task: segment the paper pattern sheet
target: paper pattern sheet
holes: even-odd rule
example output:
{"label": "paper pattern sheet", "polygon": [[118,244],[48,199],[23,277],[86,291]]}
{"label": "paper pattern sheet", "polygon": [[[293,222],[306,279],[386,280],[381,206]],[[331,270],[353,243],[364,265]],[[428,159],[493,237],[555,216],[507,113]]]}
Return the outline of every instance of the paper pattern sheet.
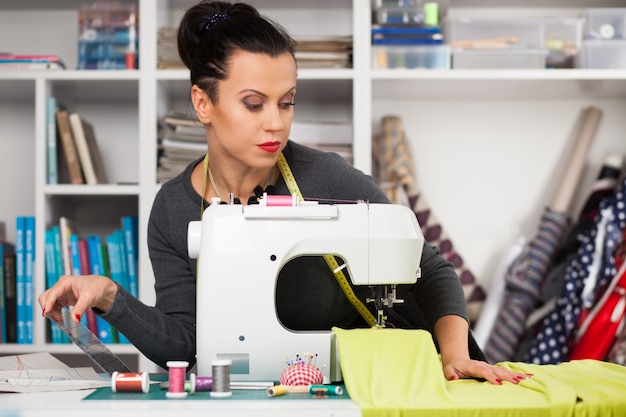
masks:
{"label": "paper pattern sheet", "polygon": [[110,379],[97,374],[93,368],[71,368],[48,353],[34,353],[30,354],[0,357],[0,392],[26,393],[31,392],[47,392],[88,389],[110,386]]}

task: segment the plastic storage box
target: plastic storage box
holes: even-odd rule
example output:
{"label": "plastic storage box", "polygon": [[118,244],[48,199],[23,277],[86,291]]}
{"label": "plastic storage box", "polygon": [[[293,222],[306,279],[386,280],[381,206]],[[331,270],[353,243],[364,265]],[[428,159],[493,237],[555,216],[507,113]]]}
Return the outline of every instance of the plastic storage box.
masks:
{"label": "plastic storage box", "polygon": [[98,2],[88,5],[81,5],[79,9],[79,26],[78,69],[120,69],[137,68],[137,57],[138,45],[137,32],[138,25],[136,5],[132,4],[124,4],[116,2]]}
{"label": "plastic storage box", "polygon": [[539,19],[480,19],[460,18],[446,21],[445,32],[444,36],[451,47],[451,65],[453,69],[464,69],[537,68],[545,68],[547,52],[544,47],[545,38],[544,23]]}
{"label": "plastic storage box", "polygon": [[452,47],[472,48],[515,49],[534,49],[543,48],[544,40],[544,30],[543,21],[539,19],[516,19],[459,18],[446,20],[444,36]]}
{"label": "plastic storage box", "polygon": [[450,47],[447,45],[374,45],[372,48],[372,69],[450,69]]}
{"label": "plastic storage box", "polygon": [[580,51],[583,37],[584,18],[548,18],[544,20],[544,46],[548,52],[546,59],[546,66],[549,68],[571,68],[575,67],[576,57]]}
{"label": "plastic storage box", "polygon": [[577,60],[577,67],[581,68],[596,69],[626,69],[626,40],[617,41],[587,40],[582,42],[582,48]]}
{"label": "plastic storage box", "polygon": [[457,49],[452,51],[451,58],[451,67],[454,69],[543,69],[546,65],[547,50],[538,49],[500,50],[487,49],[483,50],[473,49],[461,50]]}
{"label": "plastic storage box", "polygon": [[626,39],[626,8],[593,8],[584,10],[583,15],[586,23],[585,28],[585,39],[602,40],[622,40]]}

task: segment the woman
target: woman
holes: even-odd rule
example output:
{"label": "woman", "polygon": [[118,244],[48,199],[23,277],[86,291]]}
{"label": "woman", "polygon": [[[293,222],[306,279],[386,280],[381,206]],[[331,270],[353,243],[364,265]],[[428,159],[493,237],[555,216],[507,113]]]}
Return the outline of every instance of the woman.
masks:
{"label": "woman", "polygon": [[[294,54],[294,42],[282,28],[260,16],[254,8],[244,4],[205,1],[188,10],[181,22],[178,37],[179,54],[191,73],[191,99],[199,120],[206,125],[208,152],[206,157],[192,163],[178,176],[162,186],[155,199],[148,225],[148,244],[155,277],[156,307],[145,306],[105,276],[63,276],[57,284],[38,297],[44,313],[71,304],[77,321],[88,307],[93,309],[122,333],[146,356],[163,368],[168,360],[195,361],[195,263],[187,254],[187,223],[200,217],[201,209],[215,198],[251,205],[263,191],[273,194],[291,194],[276,164],[280,154],[284,156],[304,197],[310,199],[388,201],[370,177],[350,166],[338,155],[309,149],[288,140],[295,104],[297,69]],[[422,277],[416,285],[402,289],[410,302],[393,312],[390,320],[400,326],[425,328],[432,332],[440,350],[445,378],[483,378],[497,385],[505,381],[516,383],[526,376],[470,358],[468,343],[468,319],[461,286],[452,266],[429,244],[425,244],[421,263]],[[292,329],[323,329],[364,326],[364,321],[346,298],[323,259],[309,256],[290,262],[280,274],[292,278],[277,281],[277,310],[283,324]],[[354,288],[355,293],[364,298],[364,288]]]}

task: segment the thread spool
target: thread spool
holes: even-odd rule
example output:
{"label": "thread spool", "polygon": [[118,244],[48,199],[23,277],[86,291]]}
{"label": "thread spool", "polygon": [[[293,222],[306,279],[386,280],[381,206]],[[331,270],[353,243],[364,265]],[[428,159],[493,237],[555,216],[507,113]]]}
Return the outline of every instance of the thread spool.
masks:
{"label": "thread spool", "polygon": [[424,13],[424,24],[430,26],[438,26],[438,4],[434,2],[427,2],[429,3],[424,3],[423,7]]}
{"label": "thread spool", "polygon": [[268,195],[264,192],[263,199],[261,199],[262,205],[268,206],[297,206],[297,201],[295,194],[289,195]]}
{"label": "thread spool", "polygon": [[209,392],[212,390],[213,380],[212,376],[197,376],[194,374],[190,374],[190,392]]}
{"label": "thread spool", "polygon": [[228,397],[233,395],[230,389],[230,369],[232,362],[231,360],[224,359],[222,360],[216,360],[212,362],[212,386],[210,394],[211,397]]}
{"label": "thread spool", "polygon": [[121,392],[138,392],[149,393],[149,381],[147,373],[123,373],[116,371],[112,373],[111,384],[112,391],[116,393]]}
{"label": "thread spool", "polygon": [[168,381],[169,381],[168,391],[165,395],[169,398],[183,398],[187,396],[187,392],[185,390],[185,379],[186,369],[189,365],[189,363],[185,361],[169,361],[165,364],[169,369]]}
{"label": "thread spool", "polygon": [[328,395],[335,395],[339,396],[343,395],[343,387],[336,385],[310,385],[309,388],[309,392],[315,396],[320,397],[324,397]]}

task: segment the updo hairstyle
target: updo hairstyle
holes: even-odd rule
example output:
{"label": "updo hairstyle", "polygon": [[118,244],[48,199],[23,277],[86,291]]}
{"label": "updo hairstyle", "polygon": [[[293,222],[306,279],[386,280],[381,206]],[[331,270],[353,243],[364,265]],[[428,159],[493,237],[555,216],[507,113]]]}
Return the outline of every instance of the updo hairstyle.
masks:
{"label": "updo hairstyle", "polygon": [[191,85],[197,85],[206,92],[212,102],[217,104],[217,81],[227,79],[230,60],[233,54],[240,50],[258,54],[265,54],[274,58],[288,51],[295,58],[295,42],[282,26],[260,15],[257,9],[247,4],[208,0],[203,1],[187,10],[182,19],[178,31],[178,49],[180,57],[190,72]]}

